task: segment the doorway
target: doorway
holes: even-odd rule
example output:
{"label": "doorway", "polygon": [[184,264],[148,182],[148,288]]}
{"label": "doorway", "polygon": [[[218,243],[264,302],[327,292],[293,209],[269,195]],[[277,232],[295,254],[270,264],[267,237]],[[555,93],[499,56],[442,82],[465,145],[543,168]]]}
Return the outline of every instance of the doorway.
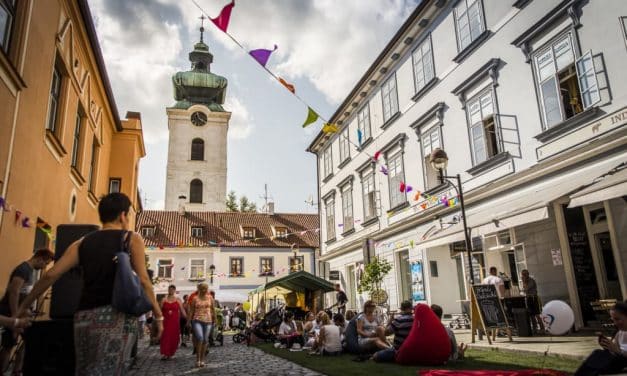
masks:
{"label": "doorway", "polygon": [[397,253],[397,257],[398,273],[400,289],[400,297],[399,302],[406,300],[412,301],[412,274],[410,265],[409,260],[409,254],[408,250],[404,250]]}
{"label": "doorway", "polygon": [[606,294],[605,298],[621,300],[621,292],[619,278],[617,271],[609,232],[602,232],[594,235],[601,271],[600,276],[602,278],[601,282],[606,288]]}
{"label": "doorway", "polygon": [[356,286],[355,279],[356,281],[355,270],[355,266],[350,264],[347,268],[347,274],[348,292],[349,304],[350,308],[354,310],[357,309],[356,298]]}

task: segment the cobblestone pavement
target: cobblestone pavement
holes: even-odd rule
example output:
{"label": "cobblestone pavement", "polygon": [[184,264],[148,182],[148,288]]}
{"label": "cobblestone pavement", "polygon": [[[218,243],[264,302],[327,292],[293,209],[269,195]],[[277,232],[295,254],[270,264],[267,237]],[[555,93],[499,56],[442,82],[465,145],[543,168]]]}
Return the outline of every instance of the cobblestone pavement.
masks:
{"label": "cobblestone pavement", "polygon": [[147,340],[140,340],[140,347],[137,358],[129,373],[129,376],[180,375],[213,375],[228,376],[235,375],[240,376],[249,375],[260,376],[264,375],[283,376],[307,376],[322,375],[313,371],[286,360],[266,353],[254,347],[248,347],[244,344],[234,344],[230,336],[225,336],[224,345],[210,348],[206,366],[202,368],[195,368],[195,357],[192,353],[192,347],[188,342],[188,347],[180,347],[175,355],[171,360],[165,361],[160,360],[159,346],[148,346]]}

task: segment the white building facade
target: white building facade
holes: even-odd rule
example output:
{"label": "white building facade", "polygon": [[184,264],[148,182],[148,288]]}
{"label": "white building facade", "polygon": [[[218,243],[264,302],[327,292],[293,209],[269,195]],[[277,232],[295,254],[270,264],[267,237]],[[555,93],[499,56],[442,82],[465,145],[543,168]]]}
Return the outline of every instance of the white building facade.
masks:
{"label": "white building facade", "polygon": [[365,298],[355,292],[363,265],[374,256],[387,258],[394,266],[384,283],[393,310],[406,298],[443,306],[445,313],[460,313],[460,301],[466,298],[468,271],[458,194],[451,184],[442,184],[427,159],[435,148],[445,149],[449,159],[446,176],[460,174],[472,241],[475,280],[479,280],[492,265],[512,278],[511,294],[516,294],[520,270],[528,269],[537,282],[541,301],[560,299],[569,303],[575,312],[576,327],[591,326],[598,320],[589,303],[602,298],[627,299],[627,187],[624,168],[627,161],[627,86],[622,78],[627,56],[627,2],[615,0],[601,2],[572,0],[557,1],[438,0],[421,2],[329,120],[342,126],[338,134],[319,133],[308,149],[318,157],[321,236],[320,274],[338,276],[349,296],[349,305],[357,310]]}

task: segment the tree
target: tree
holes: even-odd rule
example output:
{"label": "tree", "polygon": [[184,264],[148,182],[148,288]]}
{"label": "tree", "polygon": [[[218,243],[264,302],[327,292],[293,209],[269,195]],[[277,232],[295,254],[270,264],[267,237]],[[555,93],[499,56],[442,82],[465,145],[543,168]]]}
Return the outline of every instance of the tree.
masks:
{"label": "tree", "polygon": [[365,266],[365,269],[358,287],[358,292],[360,293],[367,292],[370,296],[375,291],[380,289],[382,281],[392,268],[391,263],[387,259],[379,257],[375,257],[370,263]]}
{"label": "tree", "polygon": [[257,208],[256,203],[251,201],[244,195],[239,197],[239,205],[238,203],[238,199],[235,191],[230,191],[227,196],[226,201],[226,207],[227,211],[234,212],[257,212]]}

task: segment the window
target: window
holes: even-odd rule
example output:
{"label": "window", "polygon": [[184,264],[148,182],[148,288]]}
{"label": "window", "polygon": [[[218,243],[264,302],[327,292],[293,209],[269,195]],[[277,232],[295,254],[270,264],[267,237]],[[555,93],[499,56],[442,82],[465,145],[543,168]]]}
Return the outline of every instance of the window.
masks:
{"label": "window", "polygon": [[370,116],[369,105],[367,104],[357,113],[358,125],[358,129],[361,133],[363,141],[368,140],[371,136],[371,131]]}
{"label": "window", "polygon": [[549,128],[581,112],[600,101],[600,95],[591,52],[587,53],[580,58],[576,60],[572,33],[567,33],[537,52],[533,56],[536,80],[539,89],[542,115],[545,126]]}
{"label": "window", "polygon": [[201,238],[203,235],[203,227],[199,226],[192,226],[191,229],[191,236],[197,238]]}
{"label": "window", "polygon": [[439,276],[438,272],[438,268],[437,261],[429,261],[430,271],[430,276],[433,277],[437,277]]}
{"label": "window", "polygon": [[340,163],[345,161],[346,159],[350,158],[350,147],[349,132],[349,128],[347,125],[344,130],[340,133],[339,139],[340,157]]}
{"label": "window", "polygon": [[204,159],[204,142],[201,138],[196,138],[192,140],[191,153],[191,160],[196,160],[203,161]]}
{"label": "window", "polygon": [[204,279],[205,277],[205,259],[190,259],[189,279]]}
{"label": "window", "polygon": [[155,234],[155,227],[153,226],[142,226],[141,229],[141,234],[143,238],[150,238],[154,236]]}
{"label": "window", "polygon": [[342,204],[343,226],[344,232],[354,229],[353,207],[352,194],[352,186],[349,185],[341,194],[342,198]]}
{"label": "window", "polygon": [[423,152],[423,168],[425,176],[425,190],[428,190],[437,186],[440,184],[438,173],[430,164],[429,161],[430,155],[435,148],[442,148],[440,130],[440,126],[436,125],[422,134],[420,139]]}
{"label": "window", "polygon": [[304,270],[304,256],[290,256],[288,260],[289,262],[289,267],[290,273]]}
{"label": "window", "polygon": [[364,208],[364,222],[376,216],[377,215],[376,208],[376,197],[374,176],[374,172],[370,171],[362,177],[363,204]]}
{"label": "window", "polygon": [[242,277],[244,276],[243,269],[244,259],[241,257],[231,257],[230,260],[230,277]]}
{"label": "window", "polygon": [[7,52],[8,51],[10,39],[16,12],[16,0],[0,0],[0,47],[3,51]]}
{"label": "window", "polygon": [[394,73],[383,85],[381,91],[382,95],[383,107],[383,117],[384,123],[386,122],[393,116],[398,112],[398,100],[396,88],[396,77]]}
{"label": "window", "polygon": [[474,97],[466,103],[470,128],[472,154],[474,166],[489,159],[499,153],[499,144],[497,132],[497,125],[495,119],[495,107],[492,90],[491,89]]}
{"label": "window", "polygon": [[485,29],[483,19],[482,0],[461,0],[459,5],[455,9],[454,15],[455,14],[458,50],[461,51],[467,47],[481,35]]}
{"label": "window", "polygon": [[627,16],[622,16],[624,17],[620,17],[621,30],[622,30],[623,35],[626,47],[627,47]]}
{"label": "window", "polygon": [[276,237],[285,239],[286,238],[288,237],[288,229],[284,227],[277,227],[276,230]]}
{"label": "window", "polygon": [[202,181],[198,179],[195,179],[191,181],[190,186],[190,203],[202,203],[203,199],[203,185]]}
{"label": "window", "polygon": [[53,70],[53,74],[49,97],[49,107],[47,121],[46,125],[46,129],[53,133],[56,133],[58,119],[57,119],[59,110],[60,102],[61,91],[62,81],[62,74],[59,68],[55,65]]}
{"label": "window", "polygon": [[417,47],[412,56],[413,60],[413,69],[414,75],[415,91],[418,92],[425,87],[425,85],[431,81],[434,77],[434,73],[433,58],[431,46],[431,40],[430,36]]}
{"label": "window", "polygon": [[324,150],[323,155],[323,169],[324,177],[328,177],[329,176],[333,173],[332,158],[332,154],[331,145],[330,145]]}
{"label": "window", "polygon": [[97,173],[97,167],[99,150],[99,146],[96,137],[93,137],[92,148],[90,167],[88,186],[88,191],[95,195],[95,189]]}
{"label": "window", "polygon": [[273,258],[271,257],[260,257],[260,269],[259,267],[260,274],[265,275],[274,275],[273,262]]}
{"label": "window", "polygon": [[158,269],[157,274],[158,278],[165,278],[170,279],[172,278],[173,260],[171,259],[160,259],[157,261],[157,265]]}
{"label": "window", "polygon": [[242,230],[242,235],[244,239],[251,239],[255,238],[255,228],[251,227],[244,227]]}
{"label": "window", "polygon": [[335,205],[334,198],[329,198],[325,203],[326,226],[327,236],[327,240],[335,239],[335,222],[334,215]]}
{"label": "window", "polygon": [[83,119],[82,112],[80,109],[76,114],[76,121],[74,134],[73,138],[73,142],[71,158],[71,167],[76,168],[78,167],[81,142],[81,135]]}
{"label": "window", "polygon": [[394,208],[406,202],[406,194],[400,191],[400,183],[404,181],[403,160],[401,151],[388,160],[388,177],[390,201],[390,208]]}
{"label": "window", "polygon": [[121,192],[121,179],[119,178],[112,178],[110,179],[109,180],[109,193],[117,193]]}

